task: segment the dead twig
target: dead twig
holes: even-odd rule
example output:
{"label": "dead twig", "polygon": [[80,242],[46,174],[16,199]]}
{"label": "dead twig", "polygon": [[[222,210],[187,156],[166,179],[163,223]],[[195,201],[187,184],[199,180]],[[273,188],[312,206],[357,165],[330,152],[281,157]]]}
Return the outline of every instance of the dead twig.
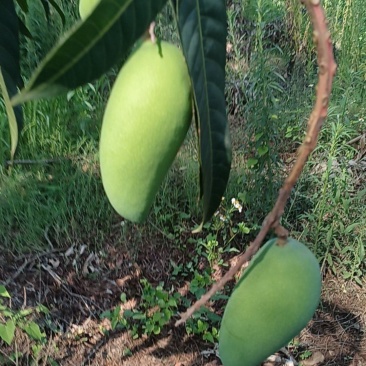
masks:
{"label": "dead twig", "polygon": [[98,351],[106,344],[109,339],[109,336],[107,335],[100,340],[98,342],[86,356],[81,365],[81,366],[85,366],[90,364],[90,362],[95,356]]}
{"label": "dead twig", "polygon": [[279,192],[278,198],[271,212],[267,215],[257,236],[245,252],[239,258],[235,266],[231,267],[227,273],[216,283],[212,286],[210,290],[188,309],[175,324],[177,326],[185,322],[218,291],[228,282],[259,249],[262,242],[270,229],[274,230],[278,238],[282,239],[286,239],[288,234],[287,230],[280,225],[280,220],[286,204],[291,192],[297,181],[310,155],[315,148],[317,143],[319,132],[327,115],[328,106],[333,78],[336,71],[336,66],[333,55],[332,44],[323,9],[319,0],[303,0],[312,22],[313,28],[313,39],[317,49],[317,60],[319,68],[319,77],[316,92],[316,99],[314,107],[308,121],[307,133],[303,142],[298,151],[298,156],[294,166]]}
{"label": "dead twig", "polygon": [[23,271],[26,267],[27,265],[32,263],[36,260],[40,258],[57,252],[61,252],[63,250],[59,249],[54,249],[52,248],[51,250],[40,253],[38,253],[34,255],[32,255],[25,259],[23,263],[18,269],[15,273],[14,275],[7,279],[4,283],[5,286],[7,286],[17,278]]}
{"label": "dead twig", "polygon": [[77,298],[81,300],[85,305],[89,311],[90,315],[95,316],[95,315],[91,310],[89,307],[88,302],[92,304],[94,307],[100,311],[104,310],[98,306],[95,302],[88,297],[75,293],[68,288],[68,287],[60,276],[56,273],[48,266],[42,264],[41,266],[45,271],[49,273],[49,274],[57,284],[59,286],[71,297]]}
{"label": "dead twig", "polygon": [[366,138],[366,133],[362,134],[354,138],[347,143],[349,145],[351,145],[359,141],[364,138]]}
{"label": "dead twig", "polygon": [[53,159],[31,160],[32,159],[16,160],[12,160],[14,161],[9,160],[5,162],[5,167],[7,167],[17,165],[45,165],[55,163],[59,163],[66,160],[70,160],[66,158],[55,158]]}

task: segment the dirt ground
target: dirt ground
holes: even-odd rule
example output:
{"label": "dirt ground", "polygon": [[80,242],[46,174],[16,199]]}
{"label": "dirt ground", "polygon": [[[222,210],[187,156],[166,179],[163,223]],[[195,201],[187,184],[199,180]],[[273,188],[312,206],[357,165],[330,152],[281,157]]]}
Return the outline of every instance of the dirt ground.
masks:
{"label": "dirt ground", "polygon": [[[161,281],[169,282],[170,270],[170,259],[179,260],[180,253],[173,250],[153,249],[147,245],[132,255],[123,249],[110,245],[105,248],[103,256],[90,252],[86,246],[77,246],[63,250],[51,250],[33,255],[14,257],[7,255],[0,255],[0,283],[5,284],[12,297],[12,308],[17,309],[29,307],[41,303],[48,307],[50,314],[47,318],[42,317],[36,321],[46,330],[48,341],[42,352],[43,360],[40,365],[49,365],[44,361],[51,357],[61,366],[87,365],[104,366],[124,365],[129,366],[153,365],[178,366],[221,365],[217,352],[217,345],[203,342],[196,336],[188,336],[183,328],[176,328],[172,325],[166,326],[161,335],[133,340],[127,332],[110,330],[107,334],[101,330],[110,329],[109,320],[101,320],[99,316],[101,312],[114,307],[118,303],[121,292],[126,293],[129,299],[135,298],[137,302],[141,293],[139,278],[144,277],[153,283]],[[299,336],[295,346],[289,346],[277,355],[276,361],[265,365],[296,365],[304,351],[311,351],[311,356],[302,362],[303,366],[325,365],[330,366],[366,366],[366,289],[326,274],[324,278],[322,301],[312,320]],[[19,331],[11,348],[0,343],[0,355],[9,355],[16,350],[25,355],[29,354],[32,346],[27,338]],[[8,364],[26,365],[30,364],[26,356],[17,362]],[[89,276],[93,269],[98,277]]]}

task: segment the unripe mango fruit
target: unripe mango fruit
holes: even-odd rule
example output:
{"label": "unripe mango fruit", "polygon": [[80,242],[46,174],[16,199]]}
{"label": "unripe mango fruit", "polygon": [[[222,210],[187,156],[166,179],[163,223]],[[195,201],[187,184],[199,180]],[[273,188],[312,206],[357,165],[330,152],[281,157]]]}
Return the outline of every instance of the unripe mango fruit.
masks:
{"label": "unripe mango fruit", "polygon": [[281,243],[276,239],[269,240],[256,254],[238,282],[229,299],[223,315],[219,336],[219,354],[224,366],[259,366],[262,361],[285,345],[304,328],[312,317],[320,301],[321,281],[320,268],[317,260],[311,251],[303,244],[289,237],[285,243]]}
{"label": "unripe mango fruit", "polygon": [[79,3],[79,12],[81,19],[83,19],[84,20],[94,9],[100,1],[101,0],[80,0]]}
{"label": "unripe mango fruit", "polygon": [[115,210],[123,217],[134,222],[141,222],[145,220],[152,205],[157,192],[186,136],[192,117],[191,83],[186,63],[182,53],[177,47],[166,42],[154,43],[146,39],[131,55],[120,72],[112,89],[104,115],[100,140],[100,166],[103,185],[108,198]]}

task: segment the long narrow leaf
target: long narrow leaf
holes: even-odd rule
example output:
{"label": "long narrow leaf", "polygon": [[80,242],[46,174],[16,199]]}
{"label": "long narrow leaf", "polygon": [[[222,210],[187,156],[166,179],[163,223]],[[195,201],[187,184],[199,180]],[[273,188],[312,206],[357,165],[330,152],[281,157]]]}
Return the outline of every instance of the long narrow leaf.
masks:
{"label": "long narrow leaf", "polygon": [[198,111],[199,121],[199,128],[201,176],[201,192],[203,204],[203,223],[209,220],[217,209],[222,199],[227,183],[231,166],[231,145],[227,120],[224,90],[225,84],[226,38],[227,33],[226,26],[226,0],[177,0],[173,2],[177,16],[179,29],[184,52],[193,83],[196,107]]}
{"label": "long narrow leaf", "polygon": [[16,116],[13,108],[10,102],[10,99],[5,81],[2,71],[1,66],[0,69],[0,95],[2,94],[5,103],[6,111],[7,112],[10,131],[11,143],[11,160],[13,160],[18,143],[18,128]]}
{"label": "long narrow leaf", "polygon": [[[0,67],[2,70],[7,92],[11,97],[17,93],[18,89],[23,86],[20,72],[20,65],[19,26],[18,18],[15,9],[15,4],[13,0],[0,0]],[[14,111],[16,115],[16,119],[19,131],[22,128],[23,120],[22,111],[20,107],[15,107]]]}
{"label": "long narrow leaf", "polygon": [[146,30],[151,22],[166,2],[166,0],[102,0],[86,20],[77,24],[74,29],[63,38],[58,46],[51,50],[22,93],[12,99],[13,105],[34,99],[53,96],[82,85],[99,77],[108,70],[118,61],[126,57],[133,44]]}

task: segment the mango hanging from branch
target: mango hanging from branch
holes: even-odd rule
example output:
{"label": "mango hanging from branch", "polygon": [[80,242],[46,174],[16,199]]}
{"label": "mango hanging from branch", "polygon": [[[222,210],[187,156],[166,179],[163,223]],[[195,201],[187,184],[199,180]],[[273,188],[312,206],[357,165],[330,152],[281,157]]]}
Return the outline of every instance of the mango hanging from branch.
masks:
{"label": "mango hanging from branch", "polygon": [[219,354],[224,366],[257,366],[269,356],[284,346],[305,327],[313,315],[319,303],[321,288],[321,276],[318,261],[310,250],[303,244],[290,237],[284,244],[275,239],[268,241],[256,254],[240,279],[227,303],[221,325],[219,336]]}
{"label": "mango hanging from branch", "polygon": [[116,211],[125,218],[134,222],[141,222],[145,220],[152,205],[157,192],[186,136],[192,117],[192,106],[191,83],[186,63],[183,55],[177,47],[166,42],[160,42],[154,43],[146,39],[132,54],[121,70],[113,87],[107,105],[103,120],[100,142],[100,163],[103,186],[110,202]]}

